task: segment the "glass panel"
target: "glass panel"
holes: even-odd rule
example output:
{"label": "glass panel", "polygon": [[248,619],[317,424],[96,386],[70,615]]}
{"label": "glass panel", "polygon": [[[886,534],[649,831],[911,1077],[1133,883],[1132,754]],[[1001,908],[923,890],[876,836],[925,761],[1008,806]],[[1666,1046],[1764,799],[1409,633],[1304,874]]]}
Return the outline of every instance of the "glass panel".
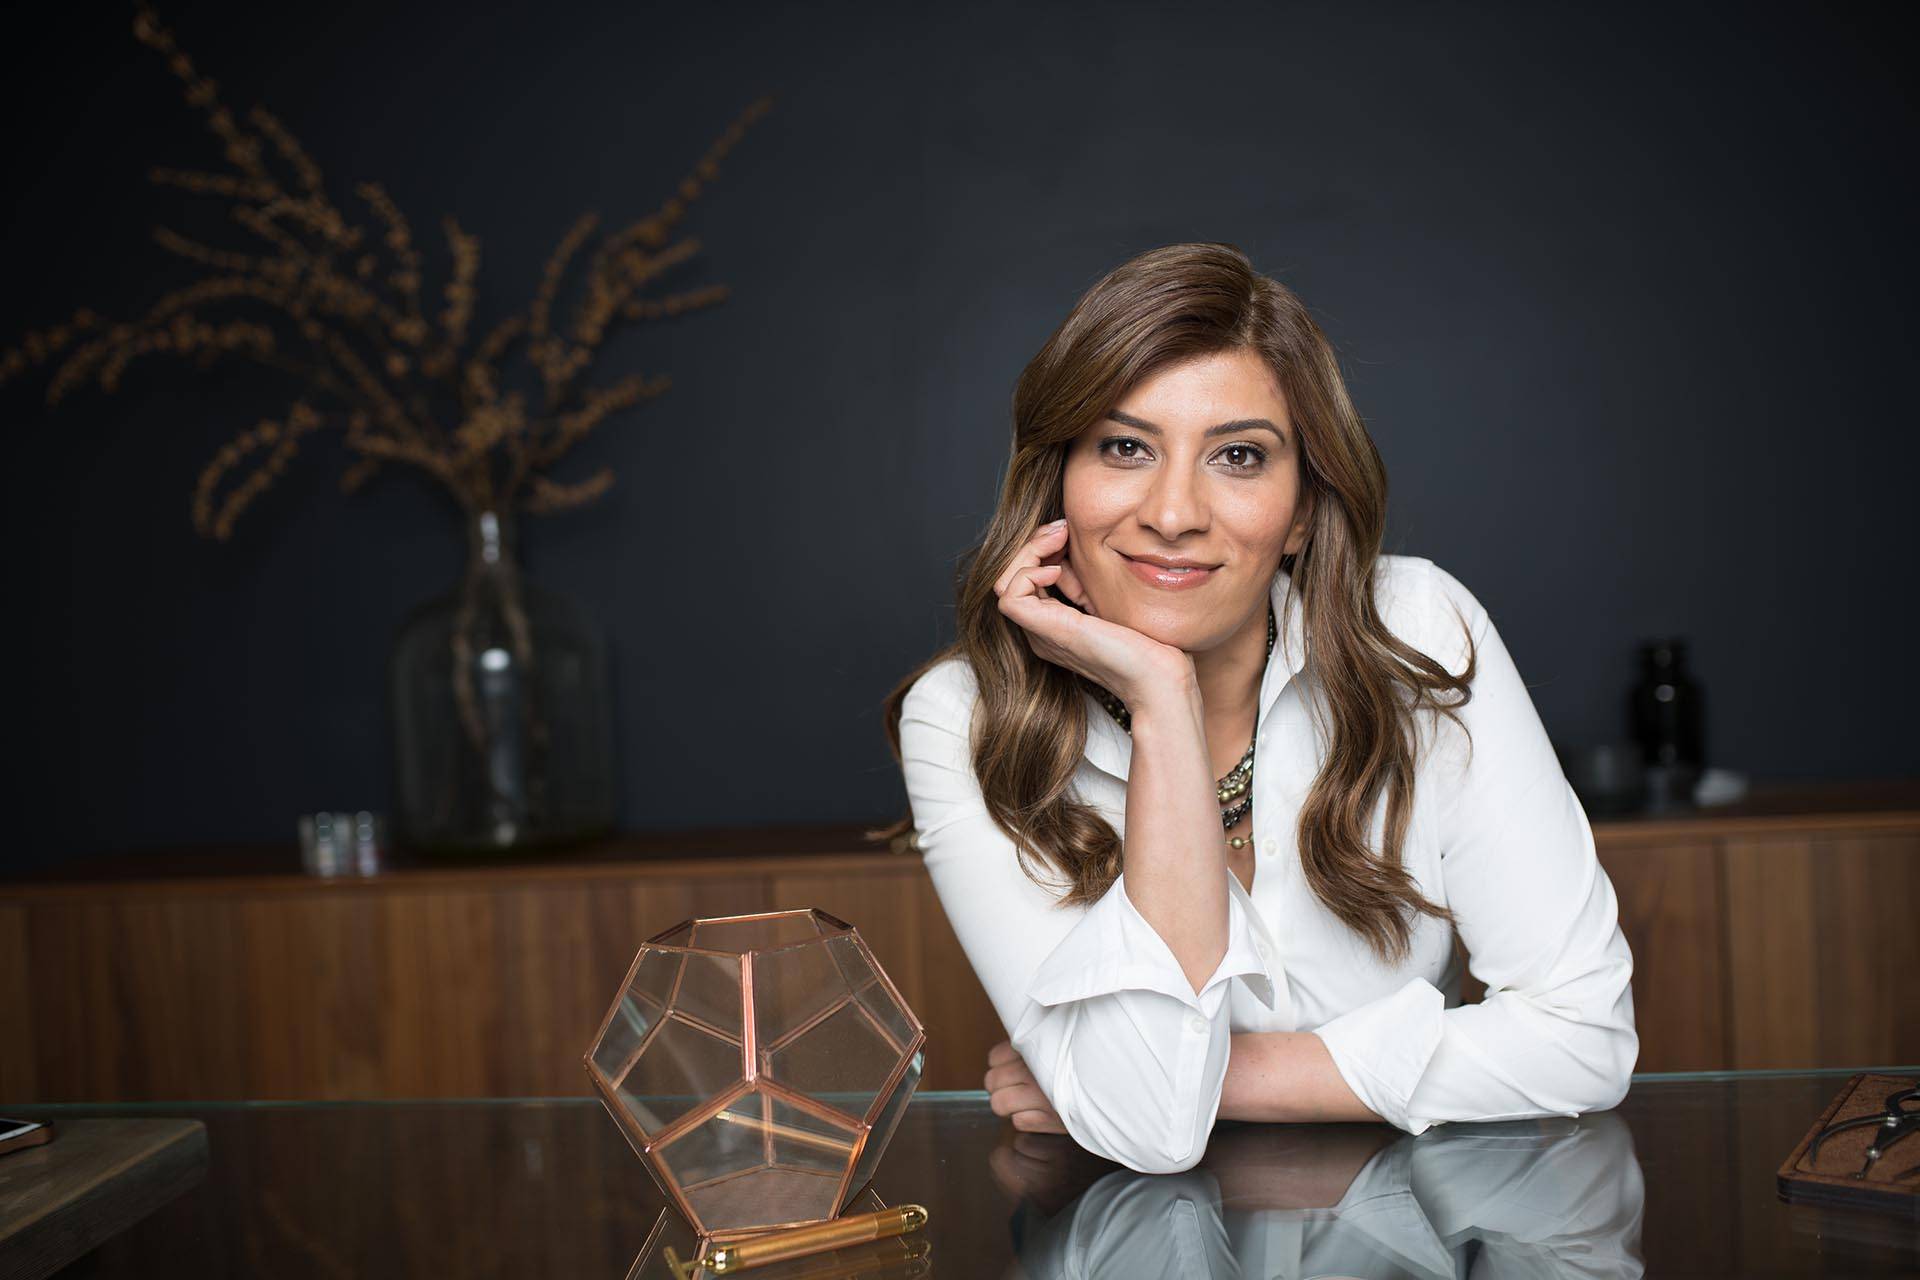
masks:
{"label": "glass panel", "polygon": [[743,1061],[741,1048],[676,1018],[668,1017],[647,1042],[619,1087],[619,1098],[637,1122],[651,1136],[743,1078]]}
{"label": "glass panel", "polygon": [[840,968],[817,938],[811,943],[755,955],[752,981],[757,1040],[762,1046],[772,1047],[804,1022],[850,996]]}
{"label": "glass panel", "polygon": [[891,1038],[897,1052],[903,1055],[915,1034],[913,1021],[909,1013],[894,996],[884,982],[877,980],[860,990],[857,998],[864,1009],[872,1016],[883,1032]]}
{"label": "glass panel", "polygon": [[772,1125],[769,1135],[772,1163],[781,1167],[830,1175],[837,1183],[851,1159],[858,1132],[853,1127],[841,1125],[806,1112],[777,1097],[769,1097]]}
{"label": "glass panel", "polygon": [[800,910],[775,913],[761,918],[738,921],[721,920],[697,922],[694,930],[695,946],[737,953],[780,946],[817,937],[810,911]]}
{"label": "glass panel", "polygon": [[698,1256],[700,1240],[681,1214],[671,1206],[660,1211],[645,1245],[624,1280],[688,1280],[672,1263]]}
{"label": "glass panel", "polygon": [[900,1057],[859,1005],[850,1003],[779,1049],[761,1051],[762,1072],[790,1089],[839,1108],[851,1117],[864,1117]]}
{"label": "glass panel", "polygon": [[913,1096],[924,1066],[924,1052],[916,1052],[894,1090],[881,1102],[872,1129],[850,1182],[850,1195],[857,1193],[873,1177],[881,1157],[890,1141],[907,1106]]}
{"label": "glass panel", "polygon": [[647,1032],[659,1016],[658,1011],[646,1003],[624,995],[616,1006],[611,1020],[593,1048],[593,1061],[596,1068],[612,1085],[617,1086],[629,1068],[636,1053]]}
{"label": "glass panel", "polygon": [[738,957],[683,953],[680,981],[673,995],[673,1008],[734,1037],[741,1036],[744,1022],[741,998],[741,966]]}
{"label": "glass panel", "polygon": [[663,1164],[706,1230],[728,1230],[833,1216],[833,1195],[851,1157],[855,1131],[812,1116],[779,1100],[751,1091],[660,1150]]}
{"label": "glass panel", "polygon": [[853,935],[846,934],[827,938],[824,943],[841,970],[846,984],[851,989],[858,991],[876,978],[874,968],[854,940]]}
{"label": "glass panel", "polygon": [[659,1150],[661,1159],[677,1186],[686,1187],[766,1165],[764,1096],[751,1091]]}
{"label": "glass panel", "polygon": [[648,1031],[663,1014],[678,966],[677,957],[643,947],[632,981],[623,993],[603,1034],[593,1047],[593,1060],[597,1069],[616,1087],[630,1066],[632,1057]]}
{"label": "glass panel", "polygon": [[628,993],[642,999],[659,1009],[664,1009],[669,1002],[674,981],[679,969],[679,958],[675,953],[663,951],[650,947],[643,947],[640,961]]}

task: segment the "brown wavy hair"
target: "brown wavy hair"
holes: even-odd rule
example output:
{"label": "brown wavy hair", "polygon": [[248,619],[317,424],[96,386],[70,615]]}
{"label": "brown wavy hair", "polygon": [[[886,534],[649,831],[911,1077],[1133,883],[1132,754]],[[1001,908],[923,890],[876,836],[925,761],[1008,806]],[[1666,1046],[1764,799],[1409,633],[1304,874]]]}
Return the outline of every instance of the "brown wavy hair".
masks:
{"label": "brown wavy hair", "polygon": [[[1466,667],[1460,676],[1392,634],[1378,613],[1371,585],[1384,527],[1387,483],[1383,462],[1345,388],[1332,348],[1304,306],[1284,285],[1256,273],[1243,252],[1224,243],[1185,243],[1155,249],[1121,263],[1088,290],[1025,368],[1014,391],[1012,452],[998,506],[980,541],[962,557],[957,578],[957,639],[906,676],[884,701],[884,724],[896,761],[900,760],[899,719],[906,692],[926,670],[957,653],[972,665],[979,693],[972,728],[972,762],[989,813],[1014,844],[1024,872],[1038,883],[1035,863],[1061,872],[1068,884],[1061,903],[1091,904],[1110,887],[1121,869],[1121,840],[1107,820],[1067,793],[1086,744],[1089,681],[1034,654],[1021,628],[999,610],[994,584],[1039,526],[1061,515],[1067,447],[1147,376],[1190,358],[1243,348],[1261,354],[1279,381],[1299,440],[1303,496],[1311,501],[1308,538],[1299,553],[1279,558],[1304,611],[1309,664],[1325,704],[1329,749],[1298,816],[1298,847],[1307,882],[1321,902],[1387,962],[1407,955],[1413,913],[1455,922],[1452,912],[1422,895],[1402,865],[1401,850],[1411,815],[1421,709],[1449,715],[1470,699],[1477,655],[1469,632]],[[868,835],[911,848],[912,815]],[[1369,820],[1385,790],[1384,849],[1368,849]]]}

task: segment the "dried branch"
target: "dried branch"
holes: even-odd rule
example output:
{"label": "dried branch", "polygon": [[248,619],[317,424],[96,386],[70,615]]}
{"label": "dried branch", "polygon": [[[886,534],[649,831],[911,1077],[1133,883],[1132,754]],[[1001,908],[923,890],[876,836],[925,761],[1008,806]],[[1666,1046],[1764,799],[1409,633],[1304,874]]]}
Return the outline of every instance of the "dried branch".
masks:
{"label": "dried branch", "polygon": [[[497,502],[540,514],[573,509],[606,493],[614,474],[604,466],[583,482],[557,482],[547,472],[606,420],[668,389],[668,377],[629,375],[600,388],[579,389],[612,333],[633,322],[670,318],[725,300],[726,285],[707,285],[649,298],[646,291],[701,250],[697,239],[670,242],[672,232],[749,125],[771,107],[765,96],[740,113],[658,210],[593,241],[601,219],[588,212],[561,237],[525,310],[501,317],[474,343],[481,242],[448,216],[441,221],[449,262],[439,312],[428,320],[424,266],[409,220],[380,183],[360,182],[352,187],[371,215],[371,226],[348,218],[329,198],[322,169],[280,119],[257,105],[237,118],[144,1],[136,6],[133,35],[163,59],[219,146],[226,170],[152,167],[151,182],[228,204],[228,215],[254,241],[251,249],[228,248],[157,227],[154,242],[201,276],[163,294],[135,319],[111,322],[84,307],[63,324],[27,334],[0,355],[0,386],[31,369],[50,368],[45,401],[55,405],[86,382],[116,391],[133,360],[164,353],[200,364],[235,355],[283,373],[305,389],[281,419],[264,419],[224,444],[200,475],[190,508],[197,530],[225,540],[237,520],[290,464],[303,437],[324,426],[341,426],[352,459],[340,483],[354,493],[392,462],[425,470],[470,509]],[[538,413],[511,383],[507,364],[518,355],[541,386]],[[554,317],[570,271],[585,270],[568,323]]]}

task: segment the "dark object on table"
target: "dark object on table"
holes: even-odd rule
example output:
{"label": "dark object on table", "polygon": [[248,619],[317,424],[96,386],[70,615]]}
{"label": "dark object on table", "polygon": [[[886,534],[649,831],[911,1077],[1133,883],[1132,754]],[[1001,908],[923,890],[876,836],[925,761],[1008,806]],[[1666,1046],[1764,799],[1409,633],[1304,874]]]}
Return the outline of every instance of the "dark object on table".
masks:
{"label": "dark object on table", "polygon": [[53,1127],[50,1121],[21,1120],[0,1118],[0,1155],[47,1143],[53,1138]]}
{"label": "dark object on table", "polygon": [[63,1120],[59,1141],[0,1160],[0,1275],[15,1280],[32,1280],[51,1275],[203,1180],[207,1164],[207,1134],[203,1122],[188,1119],[141,1118]]}
{"label": "dark object on table", "polygon": [[1641,676],[1629,695],[1629,722],[1634,741],[1639,745],[1646,772],[1645,791],[1647,810],[1658,811],[1691,807],[1693,787],[1705,765],[1703,691],[1686,669],[1687,642],[1682,636],[1645,640],[1640,646]]}
{"label": "dark object on table", "polygon": [[1777,1172],[1778,1191],[1783,1199],[1889,1210],[1920,1219],[1920,1085],[1920,1078],[1859,1072],[1850,1078]]}

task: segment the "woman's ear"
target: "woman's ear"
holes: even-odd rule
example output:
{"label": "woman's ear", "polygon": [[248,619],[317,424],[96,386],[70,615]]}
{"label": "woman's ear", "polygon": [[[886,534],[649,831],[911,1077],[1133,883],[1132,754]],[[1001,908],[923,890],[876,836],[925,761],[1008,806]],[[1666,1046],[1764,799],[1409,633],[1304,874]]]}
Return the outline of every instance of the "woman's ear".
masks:
{"label": "woman's ear", "polygon": [[1310,490],[1306,495],[1302,509],[1291,526],[1283,551],[1286,555],[1297,555],[1304,547],[1311,528],[1316,495]]}

